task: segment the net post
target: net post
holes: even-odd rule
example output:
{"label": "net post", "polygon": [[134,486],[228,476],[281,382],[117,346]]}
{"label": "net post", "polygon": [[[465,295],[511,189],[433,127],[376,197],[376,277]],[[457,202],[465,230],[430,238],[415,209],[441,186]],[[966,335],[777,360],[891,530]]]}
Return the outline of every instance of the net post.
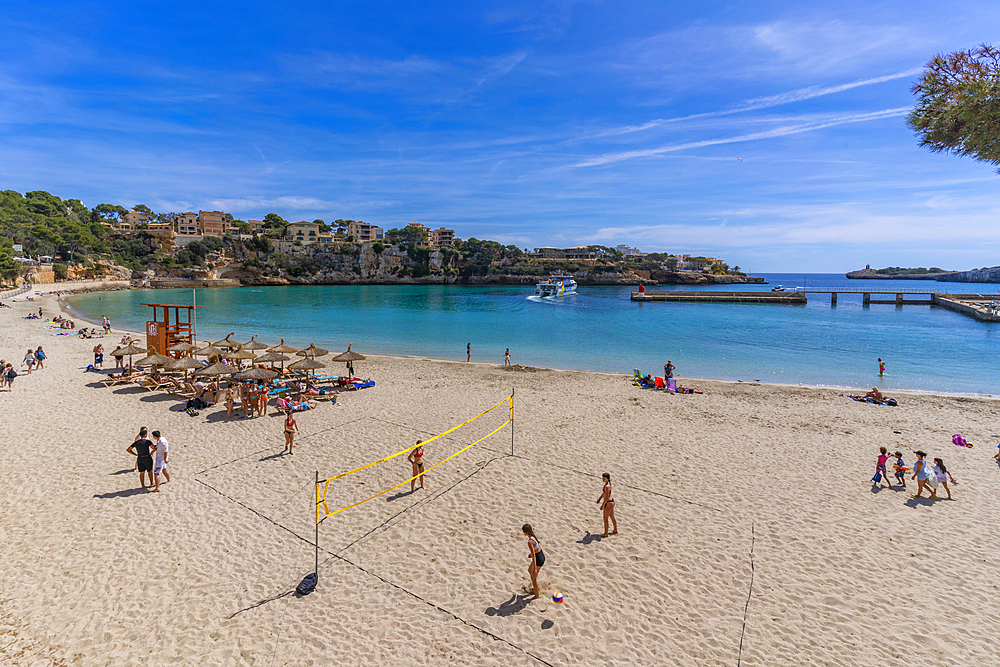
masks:
{"label": "net post", "polygon": [[319,504],[318,470],[315,474],[315,508],[314,506],[315,514],[315,567],[314,572],[317,584],[318,584],[318,547],[319,525],[319,520],[318,518],[319,512],[318,508]]}
{"label": "net post", "polygon": [[512,390],[510,402],[510,410],[511,432],[511,456],[514,456],[514,387],[512,387]]}

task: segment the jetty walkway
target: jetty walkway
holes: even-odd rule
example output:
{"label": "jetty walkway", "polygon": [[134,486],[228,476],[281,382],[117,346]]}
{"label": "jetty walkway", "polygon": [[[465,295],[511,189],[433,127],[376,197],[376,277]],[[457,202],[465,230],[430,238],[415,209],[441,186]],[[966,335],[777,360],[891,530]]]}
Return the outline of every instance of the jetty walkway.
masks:
{"label": "jetty walkway", "polygon": [[[875,290],[869,289],[841,289],[833,290],[797,288],[791,291],[773,292],[756,291],[744,292],[688,290],[666,291],[631,291],[631,300],[639,302],[654,301],[689,303],[730,303],[803,305],[807,303],[807,294],[829,294],[831,307],[836,307],[839,294],[861,294],[864,307],[873,304],[893,305],[900,307],[907,305],[923,305],[948,309],[974,318],[984,322],[1000,322],[1000,293],[988,294],[955,294],[914,289]],[[878,298],[888,296],[893,298]]]}

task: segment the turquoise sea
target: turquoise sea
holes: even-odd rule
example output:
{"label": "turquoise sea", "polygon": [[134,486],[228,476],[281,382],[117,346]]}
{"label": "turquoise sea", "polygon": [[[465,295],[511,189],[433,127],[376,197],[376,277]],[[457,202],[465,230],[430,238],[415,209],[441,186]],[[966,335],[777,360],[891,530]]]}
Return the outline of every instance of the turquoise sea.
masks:
{"label": "turquoise sea", "polygon": [[[861,295],[840,295],[837,307],[831,308],[828,295],[811,295],[806,306],[717,304],[631,303],[629,287],[581,287],[574,297],[536,300],[531,286],[294,286],[286,287],[198,289],[198,339],[217,340],[233,330],[242,342],[254,334],[267,343],[276,343],[280,335],[292,346],[315,345],[341,351],[350,343],[361,353],[410,355],[465,360],[466,343],[471,343],[473,361],[502,363],[505,348],[510,348],[513,363],[557,368],[629,373],[635,368],[659,375],[666,360],[673,360],[678,378],[738,379],[797,384],[991,394],[999,393],[993,366],[1000,341],[1000,325],[982,323],[950,311],[927,306],[861,305]],[[143,302],[191,304],[192,290],[131,290],[70,297],[70,306],[93,321],[106,314],[115,326],[142,331],[151,311]],[[825,289],[928,289],[933,291],[996,294],[1000,285],[945,283],[930,281],[849,281],[841,274],[762,274],[770,285],[717,287],[712,289],[769,291],[774,284]],[[878,379],[877,357],[887,363],[886,377]]]}

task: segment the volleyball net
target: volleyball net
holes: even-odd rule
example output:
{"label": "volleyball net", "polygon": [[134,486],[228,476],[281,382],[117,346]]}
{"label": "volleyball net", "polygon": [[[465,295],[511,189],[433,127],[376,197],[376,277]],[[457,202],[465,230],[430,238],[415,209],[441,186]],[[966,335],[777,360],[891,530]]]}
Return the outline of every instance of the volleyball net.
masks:
{"label": "volleyball net", "polygon": [[[451,460],[498,433],[513,422],[514,412],[514,393],[479,414],[443,432],[397,452],[348,471],[340,473],[324,479],[317,478],[315,485],[315,521],[317,528],[324,520],[380,497],[404,485],[413,482],[432,470]],[[505,421],[485,434],[434,464],[427,466],[417,474],[406,478],[375,493],[341,506],[335,505],[331,508],[328,498],[331,483],[377,469],[382,465],[408,455],[417,448],[448,436],[498,410],[503,416],[503,405],[507,408]],[[374,480],[377,488],[390,483],[380,476]],[[392,475],[391,470],[386,473]]]}

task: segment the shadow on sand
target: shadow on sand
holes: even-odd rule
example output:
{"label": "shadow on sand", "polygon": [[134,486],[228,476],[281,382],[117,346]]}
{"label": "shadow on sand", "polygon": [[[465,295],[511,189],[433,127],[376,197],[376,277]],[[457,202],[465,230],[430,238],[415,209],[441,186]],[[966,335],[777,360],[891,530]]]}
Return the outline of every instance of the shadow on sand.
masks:
{"label": "shadow on sand", "polygon": [[485,611],[486,615],[493,616],[508,617],[520,613],[526,607],[530,600],[530,598],[527,594],[521,595],[514,594],[510,599],[500,604],[499,607],[488,607]]}
{"label": "shadow on sand", "polygon": [[125,490],[100,494],[94,494],[93,497],[103,499],[109,499],[125,497],[149,493],[146,489],[140,488],[134,488]]}
{"label": "shadow on sand", "polygon": [[581,539],[576,542],[579,544],[588,545],[594,542],[599,542],[605,539],[603,535],[590,533],[588,530],[585,535]]}

